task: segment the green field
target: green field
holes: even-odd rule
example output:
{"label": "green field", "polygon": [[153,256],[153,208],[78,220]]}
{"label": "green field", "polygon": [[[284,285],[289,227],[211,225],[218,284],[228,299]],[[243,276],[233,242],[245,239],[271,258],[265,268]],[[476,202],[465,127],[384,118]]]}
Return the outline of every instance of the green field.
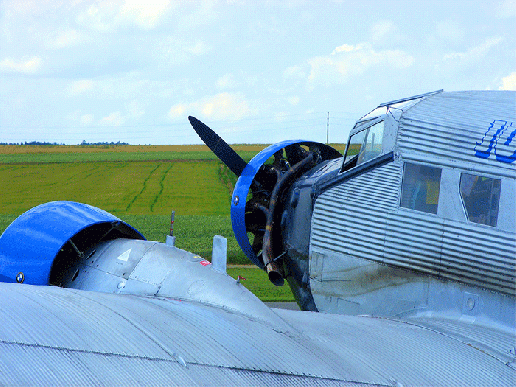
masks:
{"label": "green field", "polygon": [[[109,161],[116,162],[151,161],[208,160],[216,161],[217,157],[205,145],[165,146],[144,146],[122,145],[98,146],[65,146],[43,145],[0,145],[0,163],[18,164],[53,163],[67,163],[104,162]],[[267,146],[265,145],[237,145],[232,146],[243,159],[249,160],[258,152]]]}
{"label": "green field", "polygon": [[[171,210],[176,212],[174,231],[177,247],[190,251],[210,260],[213,235],[222,235],[228,239],[228,264],[239,265],[250,263],[240,249],[233,235],[230,217],[230,204],[232,188],[237,178],[204,146],[120,146],[116,147],[46,146],[0,146],[0,233],[4,230],[16,217],[31,208],[45,202],[57,200],[68,200],[90,204],[110,212],[139,230],[147,239],[163,242],[169,231]],[[294,301],[288,285],[278,289],[270,284],[265,273],[253,266],[239,267],[227,270],[234,278],[240,274],[248,279],[243,284],[264,301]],[[247,161],[266,146],[241,145],[234,148]]]}
{"label": "green field", "polygon": [[[0,154],[0,163],[55,163],[72,162],[81,163],[88,162],[123,161],[127,162],[138,161],[152,161],[197,160],[217,160],[216,156],[210,151],[197,151],[177,153],[173,152],[160,151],[158,152],[113,152],[91,153],[75,153],[72,158],[70,154],[62,153],[15,154],[8,155],[4,154]],[[238,152],[242,158],[249,160],[257,152],[247,151]]]}
{"label": "green field", "polygon": [[182,215],[229,215],[230,190],[220,183],[219,175],[220,165],[219,161],[193,161],[170,162],[104,162],[70,163],[16,164],[0,164],[0,194],[3,213],[17,214],[41,203],[54,200],[68,200],[84,202],[118,214],[162,215],[169,214],[173,210]]}

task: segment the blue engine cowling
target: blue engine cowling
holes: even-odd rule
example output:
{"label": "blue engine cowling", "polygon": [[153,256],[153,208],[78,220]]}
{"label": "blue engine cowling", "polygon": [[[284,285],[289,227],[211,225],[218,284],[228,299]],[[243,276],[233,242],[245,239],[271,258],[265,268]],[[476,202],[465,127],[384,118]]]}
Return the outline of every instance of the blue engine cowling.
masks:
{"label": "blue engine cowling", "polygon": [[251,261],[260,268],[264,269],[264,264],[254,251],[249,241],[247,232],[245,215],[246,211],[246,205],[251,186],[258,172],[264,163],[277,152],[291,145],[303,145],[309,147],[316,146],[322,156],[320,161],[341,157],[340,153],[333,148],[325,144],[302,140],[287,140],[272,145],[259,152],[247,165],[238,179],[233,192],[231,207],[231,215],[232,225],[235,237],[241,249]]}
{"label": "blue engine cowling", "polygon": [[61,273],[66,267],[71,256],[81,255],[88,249],[101,241],[119,238],[146,240],[137,230],[113,215],[98,208],[85,204],[67,201],[54,201],[37,206],[19,216],[4,232],[0,237],[0,282],[21,282],[34,285],[41,285],[58,284]]}

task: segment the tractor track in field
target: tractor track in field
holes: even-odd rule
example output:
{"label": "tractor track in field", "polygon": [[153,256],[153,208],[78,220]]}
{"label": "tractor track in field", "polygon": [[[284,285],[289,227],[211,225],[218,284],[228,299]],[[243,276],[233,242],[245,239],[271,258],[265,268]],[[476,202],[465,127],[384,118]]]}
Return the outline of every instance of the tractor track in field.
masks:
{"label": "tractor track in field", "polygon": [[[63,180],[59,182],[61,184],[73,181],[78,179],[85,180],[86,180],[95,173],[96,170],[98,170],[99,166],[93,166],[95,167],[89,169],[86,171],[82,171],[78,173],[74,174]],[[87,174],[83,176],[80,175],[83,173]]]}
{"label": "tractor track in field", "polygon": [[98,164],[97,166],[96,166],[88,171],[89,173],[81,178],[84,180],[86,180],[96,172],[99,168]]}
{"label": "tractor track in field", "polygon": [[143,186],[139,193],[135,195],[126,208],[126,210],[127,212],[134,203],[141,195],[145,190],[147,187],[147,183],[150,178],[158,168],[159,168],[160,164],[157,164],[155,168],[151,171],[143,182]]}
{"label": "tractor track in field", "polygon": [[172,168],[173,165],[171,164],[166,170],[161,177],[160,182],[159,180],[160,189],[158,193],[153,200],[153,201],[150,207],[151,212],[155,211],[154,210],[154,207],[157,202],[159,198],[162,194],[164,189],[164,181],[169,172]]}

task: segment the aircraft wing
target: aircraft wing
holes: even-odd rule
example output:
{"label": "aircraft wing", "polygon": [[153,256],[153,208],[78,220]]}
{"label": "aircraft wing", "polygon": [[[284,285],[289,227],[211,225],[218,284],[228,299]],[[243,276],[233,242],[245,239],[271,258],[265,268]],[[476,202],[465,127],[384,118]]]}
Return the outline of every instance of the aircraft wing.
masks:
{"label": "aircraft wing", "polygon": [[[505,353],[507,343],[514,343],[514,332],[484,332],[465,322],[462,327],[429,318],[418,321],[402,321],[364,316],[350,316],[272,309],[263,310],[255,315],[211,303],[174,298],[104,293],[51,286],[0,283],[0,385],[60,384],[73,385],[107,384],[112,385],[145,384],[158,385],[365,385],[516,385],[514,353]],[[211,289],[215,294],[224,289]]]}

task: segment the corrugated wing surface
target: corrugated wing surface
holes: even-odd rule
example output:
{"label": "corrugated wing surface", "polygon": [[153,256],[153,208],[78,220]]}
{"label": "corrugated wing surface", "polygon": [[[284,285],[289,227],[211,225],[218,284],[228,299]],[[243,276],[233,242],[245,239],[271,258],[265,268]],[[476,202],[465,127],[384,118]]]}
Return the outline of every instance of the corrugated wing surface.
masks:
{"label": "corrugated wing surface", "polygon": [[[308,312],[271,311],[277,321],[279,316],[287,327],[203,304],[165,299],[118,295],[59,288],[0,283],[0,385],[217,385],[389,385],[514,385],[516,374],[515,368],[479,349],[433,330],[404,322],[368,317],[328,315]],[[510,335],[506,335],[504,342],[515,338]]]}
{"label": "corrugated wing surface", "polygon": [[342,383],[352,376],[327,358],[319,358],[312,353],[313,348],[304,341],[285,333],[283,328],[220,308],[180,301],[91,292],[69,289],[0,283],[2,295],[0,302],[0,384],[109,384],[236,385],[257,384],[312,383],[334,386],[336,379]]}

